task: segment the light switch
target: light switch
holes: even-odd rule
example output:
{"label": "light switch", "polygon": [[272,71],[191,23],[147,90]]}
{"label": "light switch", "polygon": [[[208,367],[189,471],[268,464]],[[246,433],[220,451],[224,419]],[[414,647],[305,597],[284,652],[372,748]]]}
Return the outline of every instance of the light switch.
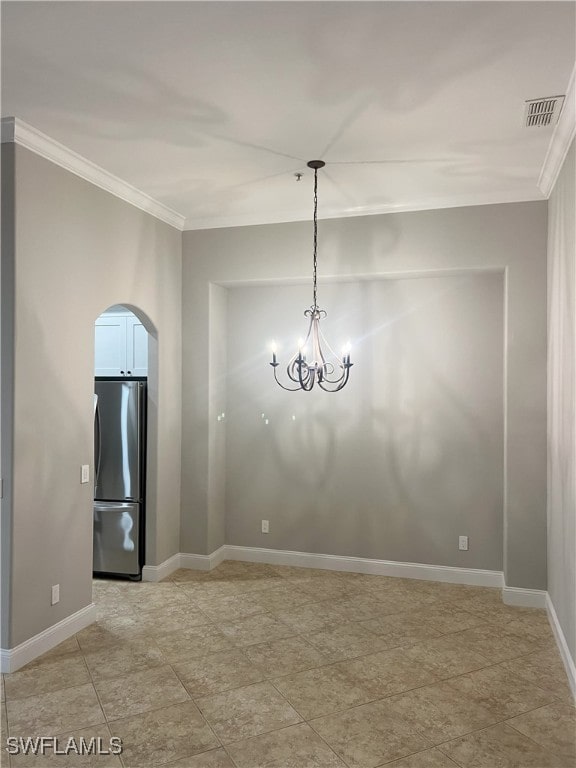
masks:
{"label": "light switch", "polygon": [[81,483],[83,484],[88,483],[90,478],[89,465],[81,465]]}

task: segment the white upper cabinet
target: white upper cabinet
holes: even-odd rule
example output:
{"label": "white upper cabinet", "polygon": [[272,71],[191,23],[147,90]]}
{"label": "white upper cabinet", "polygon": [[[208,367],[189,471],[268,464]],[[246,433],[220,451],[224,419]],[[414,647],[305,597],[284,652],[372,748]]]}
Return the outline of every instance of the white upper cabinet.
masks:
{"label": "white upper cabinet", "polygon": [[127,367],[133,376],[147,376],[148,368],[148,333],[136,316],[126,317],[127,357]]}
{"label": "white upper cabinet", "polygon": [[102,314],[95,322],[95,376],[147,376],[148,370],[148,333],[137,317],[129,313],[122,314],[116,313]]}

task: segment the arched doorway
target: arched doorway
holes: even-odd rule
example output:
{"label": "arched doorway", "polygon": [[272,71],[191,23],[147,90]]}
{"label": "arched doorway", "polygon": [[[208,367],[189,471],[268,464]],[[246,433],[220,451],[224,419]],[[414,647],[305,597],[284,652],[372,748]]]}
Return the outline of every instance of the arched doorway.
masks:
{"label": "arched doorway", "polygon": [[155,545],[154,504],[150,503],[150,486],[155,487],[155,466],[151,466],[149,446],[154,441],[156,433],[157,349],[157,333],[151,321],[140,309],[128,304],[116,304],[105,310],[95,321],[94,388],[94,513],[93,572],[100,577],[141,580],[142,569]]}

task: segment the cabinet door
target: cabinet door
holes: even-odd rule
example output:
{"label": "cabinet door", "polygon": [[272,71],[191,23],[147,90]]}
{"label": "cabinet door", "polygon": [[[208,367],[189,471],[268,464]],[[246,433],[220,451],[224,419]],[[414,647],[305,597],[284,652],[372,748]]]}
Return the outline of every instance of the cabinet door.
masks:
{"label": "cabinet door", "polygon": [[95,376],[120,376],[126,372],[126,317],[110,315],[99,317],[95,323]]}
{"label": "cabinet door", "polygon": [[135,317],[126,317],[127,351],[127,371],[128,375],[137,376],[148,376],[148,333],[140,321]]}

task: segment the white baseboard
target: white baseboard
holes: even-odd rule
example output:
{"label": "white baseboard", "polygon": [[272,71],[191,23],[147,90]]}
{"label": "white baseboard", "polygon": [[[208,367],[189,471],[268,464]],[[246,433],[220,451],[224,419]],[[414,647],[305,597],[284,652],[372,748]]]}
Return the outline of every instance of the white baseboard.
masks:
{"label": "white baseboard", "polygon": [[576,664],[572,657],[569,649],[561,626],[553,604],[549,594],[547,592],[546,597],[546,607],[550,624],[554,633],[559,652],[565,667],[569,683],[574,698],[576,701]]}
{"label": "white baseboard", "polygon": [[228,558],[228,548],[225,544],[218,549],[211,553],[210,558],[210,570],[216,567],[221,564],[224,560]]}
{"label": "white baseboard", "polygon": [[502,598],[504,603],[508,605],[535,608],[546,608],[547,591],[543,590],[528,589],[505,586],[502,591]]}
{"label": "white baseboard", "polygon": [[391,561],[354,557],[330,555],[238,546],[225,544],[225,559],[264,563],[275,565],[289,565],[316,568],[337,571],[352,572],[463,584],[494,587],[504,587],[503,572],[494,571]]}
{"label": "white baseboard", "polygon": [[181,554],[177,553],[157,566],[144,566],[142,570],[142,580],[148,582],[159,582],[181,567]]}
{"label": "white baseboard", "polygon": [[226,546],[222,546],[209,555],[201,555],[186,553],[180,553],[180,567],[208,571],[216,567],[226,558]]}
{"label": "white baseboard", "polygon": [[96,620],[96,606],[92,603],[15,647],[11,649],[0,649],[0,671],[4,673],[15,671],[34,659],[50,650]]}

